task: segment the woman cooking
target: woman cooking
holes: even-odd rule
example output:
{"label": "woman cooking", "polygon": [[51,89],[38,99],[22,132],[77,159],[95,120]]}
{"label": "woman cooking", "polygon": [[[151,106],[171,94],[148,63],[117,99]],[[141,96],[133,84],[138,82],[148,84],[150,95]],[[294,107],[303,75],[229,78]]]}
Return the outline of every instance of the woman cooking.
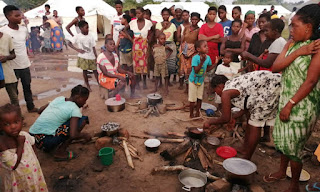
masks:
{"label": "woman cooking", "polygon": [[144,9],[140,7],[139,6],[136,10],[136,18],[138,19],[132,20],[129,24],[130,28],[133,32],[134,33],[133,52],[133,56],[134,72],[137,77],[137,86],[139,89],[139,82],[141,79],[141,74],[143,77],[143,88],[147,90],[146,78],[147,72],[148,74],[147,65],[147,55],[146,55],[148,47],[148,39],[147,39],[149,32],[154,24],[151,21],[144,18]]}
{"label": "woman cooking", "polygon": [[[213,77],[211,83],[211,88],[221,97],[222,107],[222,114],[220,118],[213,118],[204,123],[204,129],[209,129],[211,125],[225,124],[230,122],[230,120],[238,118],[247,112],[249,115],[244,144],[242,150],[238,151],[244,154],[244,159],[251,159],[260,138],[261,128],[265,126],[273,126],[275,121],[276,114],[276,110],[278,106],[281,87],[280,82],[281,78],[281,74],[268,71],[255,71],[235,78],[229,81],[224,75],[218,75]],[[235,115],[231,115],[231,111],[232,105],[242,110]]]}
{"label": "woman cooking", "polygon": [[319,26],[320,22],[320,4],[311,4],[305,6],[298,11],[291,21],[292,28],[291,30],[292,40],[288,42],[274,63],[272,68],[273,72],[282,72],[282,77],[281,81],[282,87],[277,117],[273,133],[274,142],[277,150],[282,153],[281,157],[280,168],[278,172],[270,174],[264,177],[264,182],[274,182],[286,178],[286,170],[290,161],[292,176],[291,183],[287,191],[292,192],[299,192],[299,179],[302,168],[302,157],[304,146],[311,134],[311,132],[316,123],[320,108],[320,85],[319,81],[320,73],[320,41],[318,40],[320,36]]}

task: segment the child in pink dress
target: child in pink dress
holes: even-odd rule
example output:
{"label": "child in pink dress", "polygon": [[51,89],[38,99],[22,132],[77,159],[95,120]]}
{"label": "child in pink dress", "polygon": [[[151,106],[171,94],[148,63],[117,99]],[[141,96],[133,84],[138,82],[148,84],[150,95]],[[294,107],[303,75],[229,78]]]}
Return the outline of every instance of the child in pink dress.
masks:
{"label": "child in pink dress", "polygon": [[44,192],[48,191],[47,187],[40,165],[36,156],[34,150],[35,139],[25,131],[21,131],[22,127],[22,119],[21,112],[19,107],[11,104],[7,104],[0,108],[0,131],[2,132],[2,136],[0,133],[0,168],[4,175],[4,179],[5,191],[18,192],[22,191],[39,192]]}

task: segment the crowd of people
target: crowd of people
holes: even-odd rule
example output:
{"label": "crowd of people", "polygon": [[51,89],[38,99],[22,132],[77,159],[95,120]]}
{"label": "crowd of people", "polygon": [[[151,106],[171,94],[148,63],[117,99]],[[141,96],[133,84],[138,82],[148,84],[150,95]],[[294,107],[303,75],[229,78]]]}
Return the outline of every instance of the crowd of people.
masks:
{"label": "crowd of people", "polygon": [[[224,5],[209,8],[206,17],[203,21],[198,12],[191,13],[179,5],[163,9],[161,13],[163,21],[157,22],[151,20],[152,12],[139,7],[124,13],[122,1],[116,0],[115,7],[117,14],[113,17],[111,34],[106,35],[104,45],[97,53],[95,40],[89,32],[89,23],[85,21],[85,11],[82,6],[76,7],[77,17],[64,29],[73,37],[65,42],[62,26],[62,18],[58,17],[56,10],[51,13],[49,4],[45,6],[46,11],[43,17],[43,45],[46,51],[61,51],[64,44],[78,52],[77,66],[82,69],[85,86],[79,85],[73,88],[69,98],[60,96],[38,110],[33,103],[31,87],[30,61],[27,52],[28,29],[21,24],[22,14],[17,7],[9,5],[4,8],[4,14],[10,23],[0,29],[1,88],[5,87],[12,103],[0,107],[0,165],[6,172],[5,183],[6,191],[47,191],[45,180],[34,151],[33,146],[48,152],[54,151],[54,158],[58,161],[70,160],[76,157],[75,153],[66,151],[72,140],[81,138],[89,141],[91,136],[81,131],[89,121],[88,116],[83,116],[80,109],[85,105],[91,91],[88,79],[89,70],[92,70],[98,84],[108,90],[110,97],[114,97],[128,84],[131,88],[131,97],[135,97],[135,90],[140,88],[141,81],[143,89],[147,89],[147,78],[154,80],[154,92],[158,91],[165,79],[164,93],[168,94],[171,83],[179,78],[179,89],[185,89],[190,103],[190,118],[199,117],[206,81],[210,80],[209,92],[215,93],[214,98],[222,114],[219,118],[214,118],[205,122],[203,127],[206,132],[214,131],[213,125],[232,123],[238,118],[246,116],[248,125],[245,129],[245,140],[243,146],[239,151],[245,158],[250,160],[261,137],[261,129],[264,129],[263,141],[270,141],[270,127],[274,127],[272,135],[276,149],[282,153],[279,171],[265,176],[263,180],[268,183],[282,180],[286,175],[286,170],[290,161],[292,173],[291,183],[288,190],[294,192],[299,191],[299,178],[302,167],[302,150],[309,137],[319,115],[320,93],[320,85],[318,81],[320,74],[319,60],[320,56],[320,4],[310,4],[296,11],[290,20],[290,40],[285,40],[281,35],[285,25],[284,21],[277,17],[273,7],[269,12],[265,11],[256,19],[254,11],[248,11],[241,21],[241,7],[235,6],[232,11],[233,21],[227,19],[227,10]],[[41,115],[30,128],[29,133],[22,131],[22,115],[19,107],[18,94],[18,79],[21,81],[28,112],[37,112]],[[33,27],[30,36],[32,51],[37,52],[41,48],[40,27]],[[233,106],[241,110],[235,114],[231,112]],[[70,30],[73,25],[76,29],[76,35]],[[217,14],[221,22],[216,22]]]}

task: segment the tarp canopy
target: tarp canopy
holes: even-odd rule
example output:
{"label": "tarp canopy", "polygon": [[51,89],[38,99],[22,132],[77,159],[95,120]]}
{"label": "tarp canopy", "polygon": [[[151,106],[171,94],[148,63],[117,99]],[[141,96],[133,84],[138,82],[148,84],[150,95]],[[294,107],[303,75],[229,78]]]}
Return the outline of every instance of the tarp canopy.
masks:
{"label": "tarp canopy", "polygon": [[6,23],[7,19],[5,17],[3,13],[3,8],[8,4],[5,3],[1,0],[0,1],[0,26],[2,26]]}
{"label": "tarp canopy", "polygon": [[[63,18],[63,30],[77,15],[75,8],[78,6],[82,6],[86,13],[85,18],[89,25],[90,32],[94,35],[97,40],[97,29],[104,34],[110,33],[111,29],[111,21],[112,17],[116,14],[116,10],[111,6],[102,0],[48,0],[47,2],[40,6],[25,13],[25,15],[30,21],[29,27],[34,26],[38,26],[42,24],[42,16],[46,13],[44,8],[45,4],[49,4],[51,8],[50,11],[57,10],[59,16]],[[70,38],[69,34],[65,31],[66,38]],[[76,28],[72,27],[72,32],[74,32]]]}
{"label": "tarp canopy", "polygon": [[[250,10],[255,11],[255,15],[257,19],[264,9],[266,9],[269,11],[271,7],[271,5],[263,5],[245,4],[233,4],[231,5],[225,5],[227,9],[227,18],[231,20],[233,20],[232,17],[232,11],[233,7],[238,6],[242,7],[241,8],[242,13],[241,17],[243,20],[246,13],[246,12]],[[292,12],[288,10],[287,9],[280,5],[275,5],[275,10],[279,12],[278,13],[277,15],[280,17],[282,15],[286,17]]]}
{"label": "tarp canopy", "polygon": [[190,13],[191,14],[193,12],[197,12],[202,16],[200,17],[204,20],[207,13],[209,7],[206,3],[202,2],[163,2],[160,4],[148,4],[144,6],[144,9],[150,9],[152,13],[152,20],[159,21],[157,22],[162,21],[161,14],[161,10],[164,8],[169,8],[173,5],[180,5],[182,6],[184,10],[188,10]]}

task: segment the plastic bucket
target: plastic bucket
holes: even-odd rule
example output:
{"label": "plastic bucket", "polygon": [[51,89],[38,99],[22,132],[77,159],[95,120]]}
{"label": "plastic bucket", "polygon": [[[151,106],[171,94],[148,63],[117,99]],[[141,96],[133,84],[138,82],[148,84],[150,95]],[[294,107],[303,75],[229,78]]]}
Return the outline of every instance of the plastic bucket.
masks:
{"label": "plastic bucket", "polygon": [[111,165],[113,162],[113,156],[115,153],[114,149],[109,147],[105,147],[105,148],[100,149],[99,154],[100,160],[101,158],[101,163],[104,165]]}

